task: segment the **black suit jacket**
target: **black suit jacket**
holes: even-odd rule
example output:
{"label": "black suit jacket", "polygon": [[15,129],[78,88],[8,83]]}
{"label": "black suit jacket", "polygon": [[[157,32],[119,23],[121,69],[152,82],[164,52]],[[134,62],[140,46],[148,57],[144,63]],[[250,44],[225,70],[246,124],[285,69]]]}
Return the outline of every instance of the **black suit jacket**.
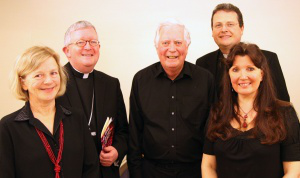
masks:
{"label": "black suit jacket", "polygon": [[[120,165],[122,160],[127,153],[128,148],[127,144],[128,136],[128,125],[126,111],[122,93],[120,87],[119,80],[94,69],[94,83],[95,99],[94,103],[95,113],[95,117],[97,121],[97,131],[96,136],[99,140],[97,147],[98,151],[98,156],[101,151],[101,143],[100,138],[101,132],[107,117],[114,117],[115,131],[112,146],[114,146],[118,152],[118,160]],[[68,106],[80,110],[84,113],[83,104],[80,99],[79,91],[76,84],[75,77],[72,72],[72,67],[69,62],[64,66],[67,71],[69,79],[67,85],[67,89],[65,95],[56,99],[60,104],[64,106]],[[113,165],[109,167],[105,167],[101,166],[101,171],[104,178],[114,178],[119,177],[119,168]]]}
{"label": "black suit jacket", "polygon": [[[262,51],[266,58],[269,65],[270,70],[273,81],[274,82],[275,90],[277,94],[277,98],[281,100],[287,101],[289,102],[290,100],[285,81],[281,68],[277,55],[278,54],[268,51],[262,50]],[[219,49],[215,51],[214,51],[203,56],[197,59],[196,64],[197,65],[202,67],[210,71],[214,76],[216,84],[218,91],[220,85],[222,72],[217,72],[218,66],[217,68],[218,63],[218,59],[219,55],[223,55]],[[218,93],[219,95],[219,90]]]}

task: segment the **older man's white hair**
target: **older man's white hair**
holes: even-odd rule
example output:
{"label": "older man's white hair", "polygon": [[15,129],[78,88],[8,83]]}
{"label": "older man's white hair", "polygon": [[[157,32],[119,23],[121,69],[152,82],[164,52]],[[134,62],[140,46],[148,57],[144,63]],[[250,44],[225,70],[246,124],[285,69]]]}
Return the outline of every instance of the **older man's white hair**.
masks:
{"label": "older man's white hair", "polygon": [[189,47],[190,44],[191,42],[190,34],[188,30],[185,26],[185,25],[180,22],[177,20],[173,18],[168,18],[170,19],[167,19],[159,24],[159,25],[156,32],[154,41],[156,49],[158,46],[158,45],[160,37],[160,31],[163,26],[167,26],[178,25],[183,27],[184,29],[184,39]]}
{"label": "older man's white hair", "polygon": [[66,32],[64,38],[64,45],[65,47],[69,45],[71,42],[71,32],[75,31],[79,29],[90,27],[92,27],[96,32],[97,33],[96,29],[95,28],[90,22],[86,21],[79,21],[75,23],[70,26]]}

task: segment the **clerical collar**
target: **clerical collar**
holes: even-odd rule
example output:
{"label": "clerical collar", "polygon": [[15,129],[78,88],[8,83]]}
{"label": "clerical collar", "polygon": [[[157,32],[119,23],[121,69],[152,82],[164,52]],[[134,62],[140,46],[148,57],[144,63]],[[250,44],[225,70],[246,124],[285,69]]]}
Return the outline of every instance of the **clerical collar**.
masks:
{"label": "clerical collar", "polygon": [[76,77],[80,78],[85,79],[89,78],[90,74],[94,73],[93,72],[93,70],[89,73],[82,73],[76,69],[72,66],[73,72]]}

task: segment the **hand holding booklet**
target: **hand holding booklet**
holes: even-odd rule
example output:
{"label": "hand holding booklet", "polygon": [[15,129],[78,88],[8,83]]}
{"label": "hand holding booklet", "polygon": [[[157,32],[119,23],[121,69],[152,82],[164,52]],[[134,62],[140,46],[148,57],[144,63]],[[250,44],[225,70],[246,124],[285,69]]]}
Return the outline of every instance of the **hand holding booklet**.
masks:
{"label": "hand holding booklet", "polygon": [[101,134],[101,138],[102,150],[104,147],[111,146],[112,144],[112,143],[114,132],[114,127],[113,118],[111,117],[107,117],[106,121],[103,127]]}

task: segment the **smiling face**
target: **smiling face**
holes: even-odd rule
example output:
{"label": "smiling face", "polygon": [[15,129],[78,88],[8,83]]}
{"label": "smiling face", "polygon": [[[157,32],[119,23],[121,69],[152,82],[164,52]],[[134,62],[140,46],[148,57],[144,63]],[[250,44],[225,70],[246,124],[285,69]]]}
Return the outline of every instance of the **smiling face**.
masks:
{"label": "smiling face", "polygon": [[177,76],[180,72],[182,70],[187,53],[188,49],[188,45],[184,39],[184,29],[182,26],[178,25],[170,25],[168,26],[163,26],[160,30],[160,36],[157,48],[156,50],[160,60],[162,66],[168,75],[171,74],[171,79],[173,75]]}
{"label": "smiling face", "polygon": [[[84,47],[80,47],[75,44],[71,44],[66,47],[62,48],[72,66],[77,70],[83,73],[88,73],[92,71],[97,62],[99,58],[99,53],[100,45],[95,46],[91,46],[88,42]],[[70,36],[71,40],[71,43],[75,43],[79,40],[83,40],[87,41],[94,40],[98,40],[98,37],[96,32],[93,27],[89,27],[85,28],[82,28],[75,31],[71,32]]]}
{"label": "smiling face", "polygon": [[229,70],[229,74],[231,81],[232,86],[235,91],[237,92],[239,97],[243,96],[247,97],[250,96],[254,98],[255,98],[261,81],[262,81],[263,75],[263,74],[262,70],[256,67],[248,55],[244,55],[246,56],[235,56],[234,61],[232,66]]}
{"label": "smiling face", "polygon": [[60,86],[60,77],[58,69],[58,66],[54,58],[50,57],[41,64],[38,68],[27,75],[23,78],[21,80],[23,90],[24,90],[28,91],[29,97],[29,101],[32,103],[44,103],[53,102],[59,90]]}
{"label": "smiling face", "polygon": [[239,24],[238,20],[238,16],[235,11],[234,13],[233,11],[228,12],[224,11],[219,11],[214,14],[213,18],[212,31],[212,38],[213,36],[215,42],[219,47],[223,54],[228,54],[231,48],[235,45],[241,41],[241,38],[243,34],[244,26],[240,27]]}

